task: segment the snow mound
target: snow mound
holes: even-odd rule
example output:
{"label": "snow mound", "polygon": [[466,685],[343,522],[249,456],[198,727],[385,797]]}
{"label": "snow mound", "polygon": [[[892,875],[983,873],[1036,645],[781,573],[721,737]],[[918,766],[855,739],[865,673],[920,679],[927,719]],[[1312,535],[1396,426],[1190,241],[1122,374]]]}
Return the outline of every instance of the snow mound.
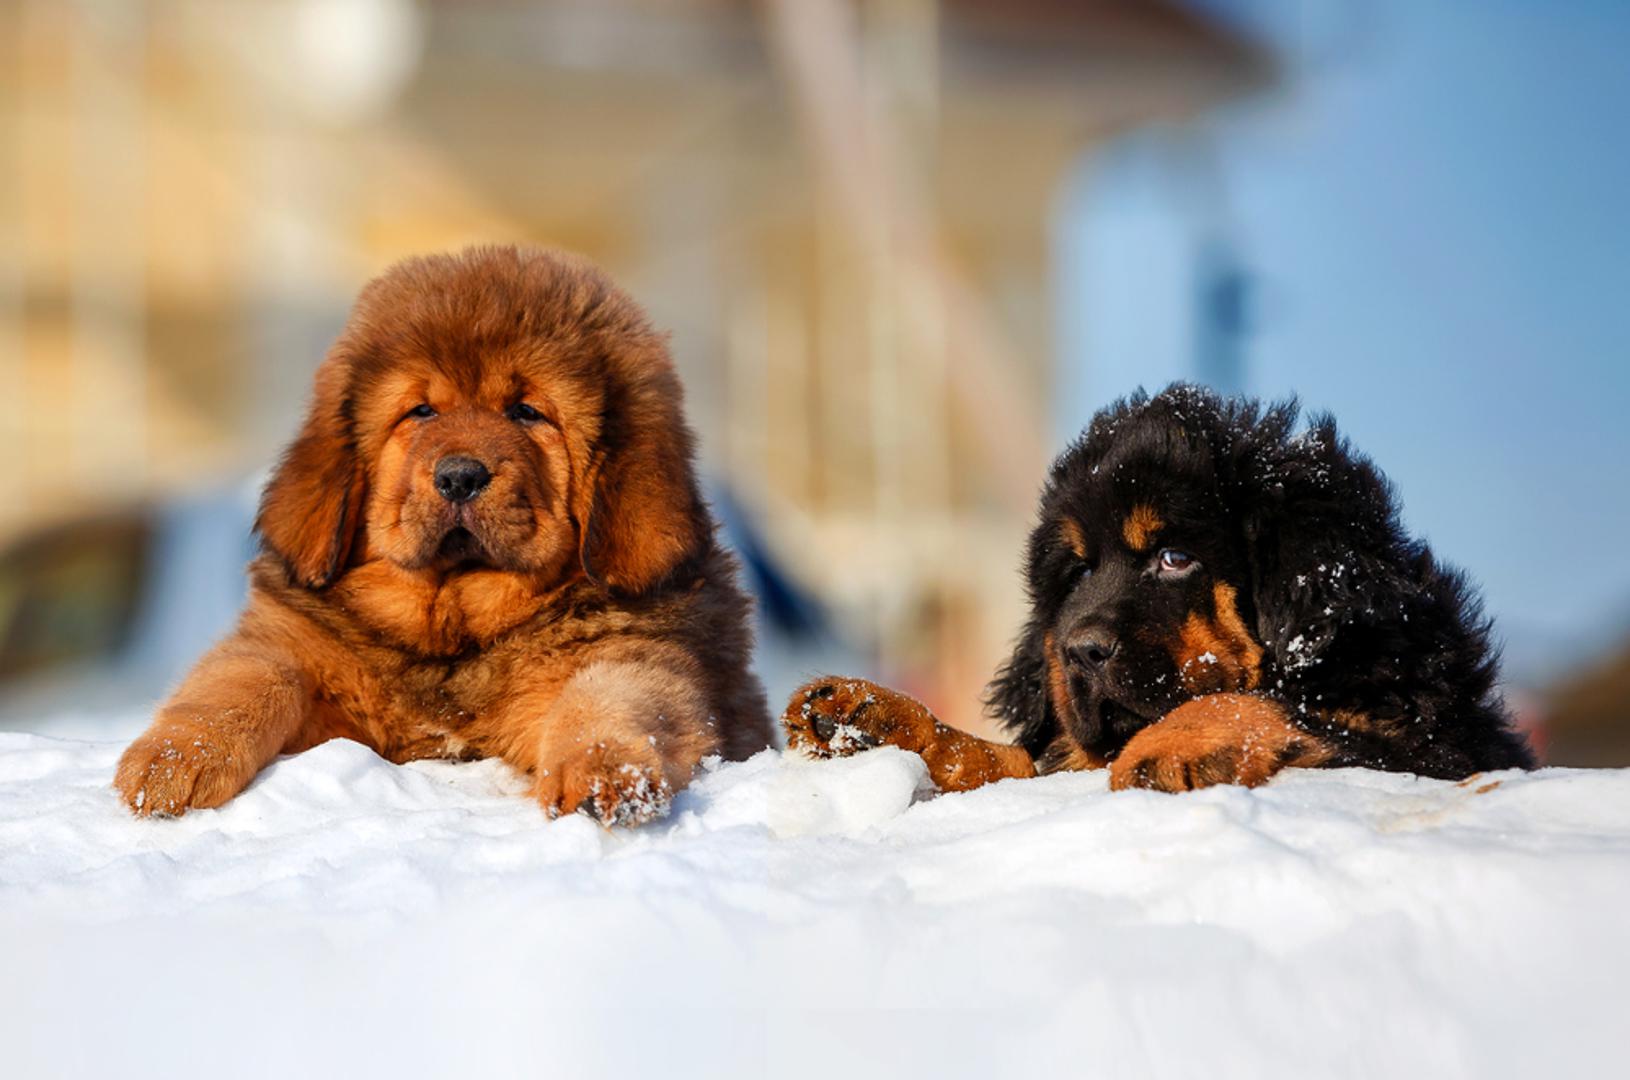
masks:
{"label": "snow mound", "polygon": [[783,759],[770,789],[768,825],[777,838],[827,834],[858,835],[900,816],[912,803],[935,793],[922,757],[893,747],[884,747],[851,757],[817,762],[794,754]]}
{"label": "snow mound", "polygon": [[337,740],[273,765],[227,807],[160,822],[130,818],[107,787],[120,746],[0,733],[0,1057],[8,1076],[225,1072],[229,1074],[592,1075],[656,1068],[665,1076],[999,1075],[1500,1076],[1568,1074],[1616,1060],[1630,944],[1630,771],[1551,770],[1483,776],[1461,785],[1357,770],[1286,773],[1263,789],[1220,788],[1182,796],[1108,792],[1103,773],[1057,775],[928,799],[921,760],[893,749],[819,763],[767,751],[742,764],[709,764],[661,823],[608,833],[583,816],[551,821],[525,797],[526,782],[498,762],[388,764],[357,744]]}

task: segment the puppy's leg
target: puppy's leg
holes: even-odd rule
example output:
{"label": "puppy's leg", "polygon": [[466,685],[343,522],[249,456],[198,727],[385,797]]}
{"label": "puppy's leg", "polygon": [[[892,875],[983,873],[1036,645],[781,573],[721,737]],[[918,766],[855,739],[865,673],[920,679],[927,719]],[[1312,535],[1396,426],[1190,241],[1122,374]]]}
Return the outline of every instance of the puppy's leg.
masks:
{"label": "puppy's leg", "polygon": [[130,810],[139,815],[177,816],[190,808],[217,807],[233,797],[275,756],[300,725],[310,708],[311,693],[308,681],[296,666],[244,642],[228,639],[204,657],[159,712],[150,726],[121,756],[113,785]]}
{"label": "puppy's leg", "polygon": [[688,783],[700,759],[719,748],[719,738],[699,682],[682,661],[672,664],[653,659],[602,659],[588,663],[571,677],[542,720],[537,754],[535,794],[551,816],[582,810],[607,825],[635,825],[667,815],[673,795]]}
{"label": "puppy's leg", "polygon": [[1328,744],[1292,724],[1283,706],[1269,698],[1252,694],[1222,693],[1201,696],[1185,703],[1134,736],[1110,764],[1110,787],[1118,791],[1136,786],[1175,793],[1220,784],[1259,786],[1285,767],[1316,767],[1330,762],[1335,754]]}
{"label": "puppy's leg", "polygon": [[924,705],[907,695],[860,679],[825,678],[812,681],[794,692],[782,719],[790,747],[818,757],[845,756],[870,747],[887,744],[918,753],[928,766],[930,777],[941,791],[964,791],[1007,777],[1028,777],[1036,775],[1035,763],[1023,748],[981,739],[940,723]]}

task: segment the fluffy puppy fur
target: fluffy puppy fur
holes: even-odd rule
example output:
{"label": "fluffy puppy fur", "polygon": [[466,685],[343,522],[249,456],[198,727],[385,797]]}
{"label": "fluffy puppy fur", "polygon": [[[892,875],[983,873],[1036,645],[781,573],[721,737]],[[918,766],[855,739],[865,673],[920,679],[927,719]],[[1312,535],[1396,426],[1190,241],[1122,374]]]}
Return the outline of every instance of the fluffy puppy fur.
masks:
{"label": "fluffy puppy fur", "polygon": [[171,815],[227,802],[276,756],[346,736],[392,760],[500,757],[532,776],[536,796],[551,814],[583,810],[611,824],[660,816],[704,755],[746,756],[769,742],[763,690],[749,670],[748,605],[692,474],[693,438],[681,416],[681,390],[664,343],[635,303],[588,262],[549,252],[486,248],[404,262],[365,287],[341,336],[317,372],[311,412],[265,489],[256,523],[263,550],[250,567],[250,600],[236,630],[202,659],[120,761],[114,786],[137,815]]}
{"label": "fluffy puppy fur", "polygon": [[783,719],[791,744],[823,756],[886,742],[922,752],[941,789],[962,789],[1008,776],[1108,766],[1112,786],[1178,791],[1221,783],[1260,784],[1285,767],[1361,766],[1447,778],[1533,764],[1495,692],[1497,662],[1479,604],[1464,577],[1403,532],[1390,486],[1374,466],[1339,437],[1332,418],[1319,415],[1299,434],[1294,401],[1267,407],[1178,384],[1151,399],[1139,395],[1106,409],[1052,467],[1024,562],[1031,612],[1014,651],[990,685],[987,704],[1018,745],[987,743],[946,727],[905,695],[856,680],[817,680],[796,693]]}

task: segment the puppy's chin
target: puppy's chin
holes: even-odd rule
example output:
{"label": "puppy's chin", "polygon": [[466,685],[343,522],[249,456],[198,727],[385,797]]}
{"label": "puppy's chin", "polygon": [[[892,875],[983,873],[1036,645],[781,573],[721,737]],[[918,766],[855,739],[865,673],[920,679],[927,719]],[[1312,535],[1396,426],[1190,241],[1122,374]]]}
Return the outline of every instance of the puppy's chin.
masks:
{"label": "puppy's chin", "polygon": [[462,525],[457,525],[447,531],[438,544],[430,561],[431,565],[451,569],[457,569],[494,566],[494,560],[481,540],[469,529]]}
{"label": "puppy's chin", "polygon": [[478,523],[452,525],[420,535],[408,554],[391,558],[404,569],[450,575],[483,570],[498,571],[544,579],[553,579],[569,561],[575,549],[545,542],[547,537],[534,533],[523,544],[511,544],[481,528]]}
{"label": "puppy's chin", "polygon": [[1075,733],[1083,747],[1099,754],[1112,755],[1117,752],[1139,731],[1160,719],[1165,711],[1135,703],[1129,704],[1099,695],[1075,698],[1075,709],[1082,730]]}
{"label": "puppy's chin", "polygon": [[421,555],[409,569],[430,569],[447,574],[481,570],[495,570],[521,574],[532,574],[542,569],[542,564],[520,552],[514,551],[483,535],[480,529],[456,524],[439,538],[429,540],[421,550]]}

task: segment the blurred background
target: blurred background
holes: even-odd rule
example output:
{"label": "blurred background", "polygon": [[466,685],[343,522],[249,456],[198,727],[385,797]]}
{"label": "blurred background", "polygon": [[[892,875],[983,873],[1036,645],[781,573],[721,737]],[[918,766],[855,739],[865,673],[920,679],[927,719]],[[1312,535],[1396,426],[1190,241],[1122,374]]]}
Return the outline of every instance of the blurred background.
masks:
{"label": "blurred background", "polygon": [[977,699],[1024,613],[1017,558],[1047,462],[1105,401],[1179,377],[1330,410],[1401,487],[1408,523],[1481,582],[1505,643],[1510,693],[1553,763],[1630,765],[1630,564],[1617,545],[1630,531],[1630,303],[1629,5],[1606,0],[578,0],[0,0],[0,554],[0,727],[122,737],[237,611],[262,472],[295,429],[313,371],[363,282],[401,256],[485,241],[570,247],[603,263],[671,331],[712,494],[761,600],[762,670],[777,705],[798,679],[828,669],[870,673],[917,692],[954,724],[985,731]]}

